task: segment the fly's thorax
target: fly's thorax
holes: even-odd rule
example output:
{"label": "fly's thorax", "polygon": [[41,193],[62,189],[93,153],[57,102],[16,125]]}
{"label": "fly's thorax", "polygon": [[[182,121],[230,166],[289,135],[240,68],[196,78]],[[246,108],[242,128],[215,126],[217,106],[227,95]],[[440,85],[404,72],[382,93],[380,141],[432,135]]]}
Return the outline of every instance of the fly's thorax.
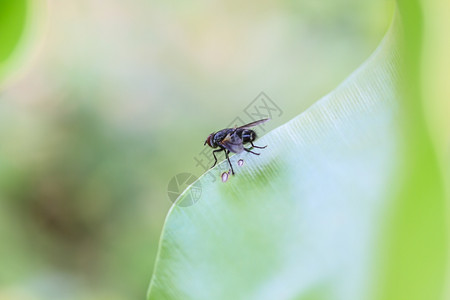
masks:
{"label": "fly's thorax", "polygon": [[214,134],[213,138],[212,139],[211,138],[213,145],[214,143],[216,148],[227,136],[227,135],[232,133],[233,131],[233,129],[230,129],[229,128],[221,130]]}

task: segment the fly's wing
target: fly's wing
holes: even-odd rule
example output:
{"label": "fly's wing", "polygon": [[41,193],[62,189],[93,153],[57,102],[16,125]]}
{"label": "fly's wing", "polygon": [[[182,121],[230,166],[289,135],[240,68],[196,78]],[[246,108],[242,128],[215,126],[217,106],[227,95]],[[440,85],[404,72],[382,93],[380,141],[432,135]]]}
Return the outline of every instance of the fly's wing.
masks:
{"label": "fly's wing", "polygon": [[239,127],[237,128],[250,128],[261,124],[266,122],[270,120],[269,118],[265,118],[267,119],[263,119],[249,123]]}
{"label": "fly's wing", "polygon": [[235,133],[236,129],[232,132],[228,133],[224,139],[220,142],[221,145],[231,152],[237,153],[241,153],[244,149],[243,142],[241,138],[236,134]]}

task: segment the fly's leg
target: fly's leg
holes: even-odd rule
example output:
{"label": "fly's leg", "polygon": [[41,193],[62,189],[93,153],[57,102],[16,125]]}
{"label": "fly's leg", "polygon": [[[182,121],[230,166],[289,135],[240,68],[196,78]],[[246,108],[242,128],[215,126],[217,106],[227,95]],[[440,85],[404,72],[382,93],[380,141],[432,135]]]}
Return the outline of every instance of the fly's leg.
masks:
{"label": "fly's leg", "polygon": [[216,152],[220,152],[224,150],[222,149],[217,149],[219,150],[214,150],[213,153],[213,155],[215,159],[215,161],[212,167],[210,168],[213,168],[217,163],[217,158],[215,154]]}
{"label": "fly's leg", "polygon": [[262,147],[254,145],[253,142],[251,142],[249,143],[253,146],[252,147],[260,149],[263,149],[267,147],[267,145]]}
{"label": "fly's leg", "polygon": [[260,155],[260,153],[257,153],[250,150],[251,149],[244,148],[244,150],[255,155]]}
{"label": "fly's leg", "polygon": [[231,152],[227,150],[226,149],[225,154],[227,159],[229,163],[231,169],[232,175],[234,175],[234,171],[230,160],[228,154]]}

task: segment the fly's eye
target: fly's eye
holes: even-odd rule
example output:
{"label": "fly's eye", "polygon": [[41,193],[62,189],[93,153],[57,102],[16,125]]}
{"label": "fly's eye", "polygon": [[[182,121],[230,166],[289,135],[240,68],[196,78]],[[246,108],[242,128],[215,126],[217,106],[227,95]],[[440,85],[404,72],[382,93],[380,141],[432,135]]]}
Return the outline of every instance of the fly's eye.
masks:
{"label": "fly's eye", "polygon": [[213,134],[210,134],[207,138],[204,144],[205,145],[207,144],[211,147],[213,147],[211,141],[212,143],[211,137],[212,139]]}

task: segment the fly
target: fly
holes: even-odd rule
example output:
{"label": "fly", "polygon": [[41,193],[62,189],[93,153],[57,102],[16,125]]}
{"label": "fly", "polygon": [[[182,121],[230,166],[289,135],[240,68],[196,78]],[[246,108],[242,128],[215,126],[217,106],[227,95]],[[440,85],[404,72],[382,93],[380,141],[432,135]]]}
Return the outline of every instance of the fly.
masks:
{"label": "fly", "polygon": [[[260,155],[260,153],[253,152],[251,149],[255,148],[262,149],[266,148],[268,146],[261,147],[254,145],[252,142],[256,140],[257,136],[255,132],[249,128],[259,125],[269,120],[268,118],[256,121],[239,127],[223,129],[217,132],[210,134],[205,141],[204,145],[208,144],[210,147],[215,148],[219,147],[221,149],[214,150],[213,154],[215,161],[211,169],[217,164],[217,158],[215,154],[219,152],[224,151],[229,164],[231,169],[232,175],[234,175],[234,171],[231,163],[229,157],[230,152],[236,153],[240,153],[244,151],[251,153],[255,155]],[[244,147],[244,145],[250,143],[251,148]]]}

